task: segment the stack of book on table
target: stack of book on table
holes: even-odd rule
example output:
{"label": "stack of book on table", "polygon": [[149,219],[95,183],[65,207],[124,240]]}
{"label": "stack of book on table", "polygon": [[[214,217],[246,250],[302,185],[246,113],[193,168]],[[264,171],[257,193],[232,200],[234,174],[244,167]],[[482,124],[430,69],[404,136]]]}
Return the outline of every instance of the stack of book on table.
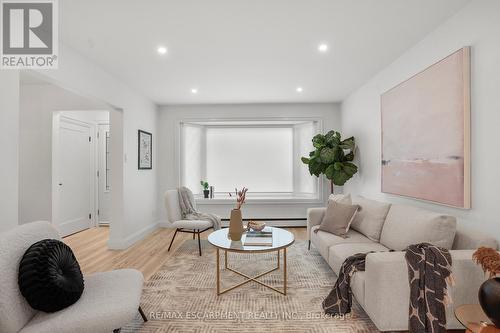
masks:
{"label": "stack of book on table", "polygon": [[247,231],[245,239],[243,245],[246,246],[272,246],[273,242],[273,240],[272,231]]}

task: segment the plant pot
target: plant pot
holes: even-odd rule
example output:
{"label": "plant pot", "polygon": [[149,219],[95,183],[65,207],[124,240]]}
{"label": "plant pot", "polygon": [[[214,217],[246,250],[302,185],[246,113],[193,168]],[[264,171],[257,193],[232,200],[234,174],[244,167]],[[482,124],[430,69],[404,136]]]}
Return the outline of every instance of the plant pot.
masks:
{"label": "plant pot", "polygon": [[243,225],[241,210],[237,209],[233,209],[231,212],[229,230],[229,235],[231,240],[234,241],[240,241],[244,230]]}
{"label": "plant pot", "polygon": [[209,198],[210,191],[208,190],[203,190],[204,198]]}
{"label": "plant pot", "polygon": [[480,304],[484,312],[487,316],[493,323],[496,327],[500,328],[500,277],[490,279],[486,280],[479,288],[478,296]]}

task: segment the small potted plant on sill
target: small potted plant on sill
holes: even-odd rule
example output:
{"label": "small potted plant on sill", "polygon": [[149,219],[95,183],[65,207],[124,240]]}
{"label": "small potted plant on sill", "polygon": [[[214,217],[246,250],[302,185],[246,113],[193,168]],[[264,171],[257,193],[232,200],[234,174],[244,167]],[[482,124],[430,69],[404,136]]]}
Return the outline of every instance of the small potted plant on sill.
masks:
{"label": "small potted plant on sill", "polygon": [[488,278],[479,288],[478,296],[480,304],[484,312],[496,327],[500,328],[500,254],[496,249],[484,247],[480,247],[473,253],[473,260],[482,267],[483,271],[488,274]]}
{"label": "small potted plant on sill", "polygon": [[[240,241],[244,230],[243,225],[241,210],[241,208],[245,202],[246,196],[248,189],[244,187],[241,190],[235,189],[236,200],[237,202],[236,208],[231,211],[229,230],[229,236],[232,241]],[[232,197],[232,193],[229,193],[229,196]]]}
{"label": "small potted plant on sill", "polygon": [[209,198],[210,191],[209,190],[209,183],[206,181],[201,180],[200,183],[203,188],[204,199],[205,198]]}

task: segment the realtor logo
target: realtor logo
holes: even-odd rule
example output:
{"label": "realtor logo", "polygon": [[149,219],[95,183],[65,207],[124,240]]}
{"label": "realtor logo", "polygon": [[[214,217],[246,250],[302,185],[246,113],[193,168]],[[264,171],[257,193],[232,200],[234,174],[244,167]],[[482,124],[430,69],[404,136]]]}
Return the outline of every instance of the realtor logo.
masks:
{"label": "realtor logo", "polygon": [[33,0],[29,1],[13,0],[0,0],[0,16],[2,20],[1,29],[1,47],[0,54],[1,58],[0,67],[3,69],[52,69],[57,68],[58,32],[57,0]]}

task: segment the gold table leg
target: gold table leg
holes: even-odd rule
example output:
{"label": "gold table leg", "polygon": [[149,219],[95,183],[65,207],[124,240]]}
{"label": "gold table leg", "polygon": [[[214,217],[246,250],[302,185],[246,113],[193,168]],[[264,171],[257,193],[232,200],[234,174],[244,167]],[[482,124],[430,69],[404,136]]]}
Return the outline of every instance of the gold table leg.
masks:
{"label": "gold table leg", "polygon": [[216,275],[217,293],[217,295],[220,295],[220,271],[219,254],[219,250],[217,247],[216,252],[216,264],[217,270]]}
{"label": "gold table leg", "polygon": [[287,289],[287,258],[286,256],[287,250],[288,249],[284,248],[283,256],[284,266],[283,275],[284,273],[284,295],[286,295]]}
{"label": "gold table leg", "polygon": [[280,250],[278,250],[277,253],[277,266],[279,270],[280,267]]}
{"label": "gold table leg", "polygon": [[218,296],[253,281],[254,282],[270,289],[283,295],[287,295],[287,269],[286,252],[286,248],[283,249],[283,279],[284,283],[283,287],[283,291],[276,288],[258,280],[257,279],[270,273],[280,269],[280,250],[277,251],[277,267],[264,272],[252,277],[248,275],[231,268],[228,265],[228,259],[227,250],[224,250],[224,265],[226,269],[247,279],[222,291],[220,285],[220,265],[219,250],[218,247],[216,253],[217,259],[216,257],[217,272],[216,276],[217,284],[217,294]]}

